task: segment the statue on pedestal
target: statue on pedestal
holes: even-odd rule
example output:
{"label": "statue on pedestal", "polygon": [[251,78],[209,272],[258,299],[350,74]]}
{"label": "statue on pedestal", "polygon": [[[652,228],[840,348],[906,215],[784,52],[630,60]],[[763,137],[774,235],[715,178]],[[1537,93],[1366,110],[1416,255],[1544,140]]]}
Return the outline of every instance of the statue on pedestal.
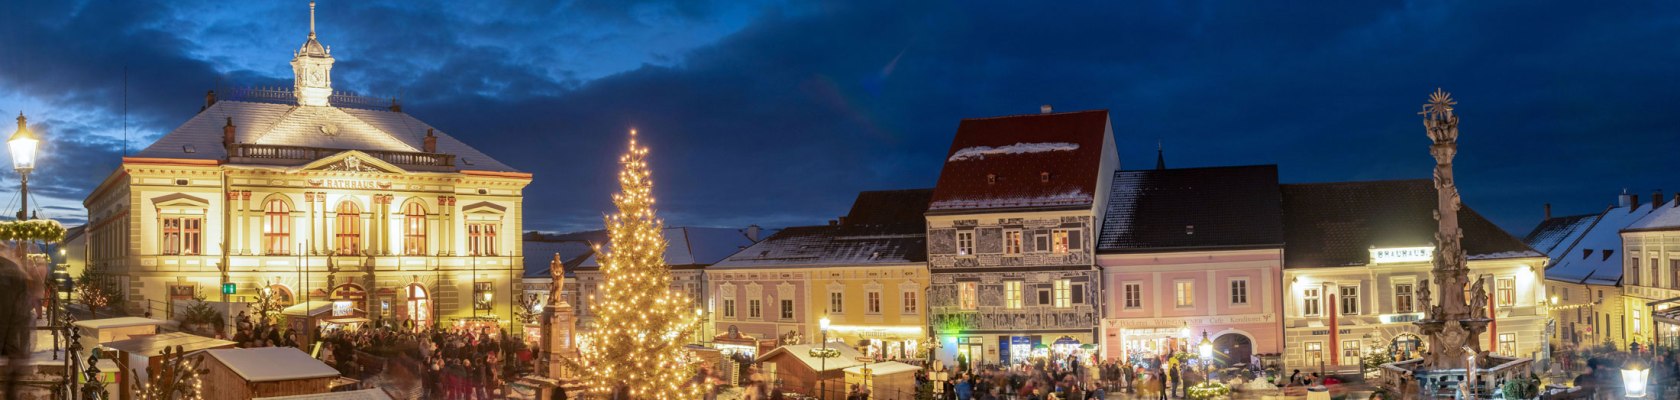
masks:
{"label": "statue on pedestal", "polygon": [[1485,289],[1485,278],[1479,278],[1473,285],[1472,296],[1469,302],[1471,309],[1471,313],[1472,319],[1488,319],[1486,306],[1487,304],[1487,293]]}
{"label": "statue on pedestal", "polygon": [[1417,297],[1417,305],[1416,309],[1421,312],[1426,312],[1425,319],[1436,319],[1438,316],[1438,308],[1432,308],[1431,297],[1428,281],[1420,282]]}

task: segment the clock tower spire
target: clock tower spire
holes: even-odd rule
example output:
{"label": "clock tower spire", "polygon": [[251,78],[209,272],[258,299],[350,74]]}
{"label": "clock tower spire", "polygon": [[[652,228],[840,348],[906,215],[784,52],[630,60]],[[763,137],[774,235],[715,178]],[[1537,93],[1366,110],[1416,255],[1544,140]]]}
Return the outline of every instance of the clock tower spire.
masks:
{"label": "clock tower spire", "polygon": [[315,4],[312,0],[310,4],[310,31],[306,41],[295,54],[291,62],[294,72],[294,94],[300,106],[328,106],[332,93],[330,72],[334,60],[330,53],[330,49],[317,42],[315,28]]}

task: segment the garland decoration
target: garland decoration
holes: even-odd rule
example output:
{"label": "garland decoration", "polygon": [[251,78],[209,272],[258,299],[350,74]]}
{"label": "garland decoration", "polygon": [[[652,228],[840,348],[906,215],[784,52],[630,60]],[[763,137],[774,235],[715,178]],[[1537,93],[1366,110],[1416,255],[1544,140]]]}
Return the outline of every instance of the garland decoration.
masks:
{"label": "garland decoration", "polygon": [[61,242],[65,238],[66,230],[58,221],[46,219],[34,219],[21,221],[0,221],[0,240],[9,241],[39,241],[53,243]]}

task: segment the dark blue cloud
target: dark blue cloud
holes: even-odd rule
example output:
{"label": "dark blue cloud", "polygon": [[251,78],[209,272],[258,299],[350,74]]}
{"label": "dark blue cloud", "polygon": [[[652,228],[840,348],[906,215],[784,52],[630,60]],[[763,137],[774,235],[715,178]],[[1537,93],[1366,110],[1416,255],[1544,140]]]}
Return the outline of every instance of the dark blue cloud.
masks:
{"label": "dark blue cloud", "polygon": [[[1581,7],[1567,3],[1358,2],[1306,5],[1258,2],[1065,3],[973,2],[842,2],[803,4],[718,2],[323,2],[320,31],[340,61],[334,73],[341,87],[404,98],[406,110],[537,176],[527,194],[528,228],[566,230],[597,226],[613,189],[613,164],[629,128],[638,128],[652,149],[660,205],[673,225],[817,224],[842,212],[858,190],[930,186],[959,118],[1035,112],[1041,103],[1060,109],[1110,108],[1124,167],[1151,167],[1155,142],[1164,142],[1170,166],[1277,163],[1287,182],[1428,177],[1427,142],[1414,111],[1435,86],[1456,92],[1464,120],[1459,172],[1467,203],[1519,234],[1538,219],[1541,202],[1571,214],[1598,211],[1624,187],[1647,195],[1654,188],[1680,189],[1667,160],[1680,144],[1680,116],[1669,112],[1680,90],[1671,66],[1680,60],[1680,13],[1670,3],[1619,3]],[[220,82],[289,85],[286,59],[301,40],[306,17],[295,4],[88,3],[18,5],[0,30],[0,47],[24,57],[0,57],[0,83],[19,91],[21,102],[78,110],[103,124],[114,120],[122,65],[129,66],[131,121],[153,136],[187,119],[206,89]],[[89,179],[56,181],[53,195],[76,200]]]}

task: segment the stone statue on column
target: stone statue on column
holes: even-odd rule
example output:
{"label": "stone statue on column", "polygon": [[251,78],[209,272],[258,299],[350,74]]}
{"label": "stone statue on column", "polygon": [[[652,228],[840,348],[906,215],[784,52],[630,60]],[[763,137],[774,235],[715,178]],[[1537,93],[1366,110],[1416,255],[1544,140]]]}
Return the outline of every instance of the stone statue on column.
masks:
{"label": "stone statue on column", "polygon": [[542,346],[546,359],[542,366],[545,370],[541,375],[551,379],[562,380],[570,375],[564,367],[567,360],[577,353],[575,342],[576,317],[571,306],[566,300],[563,294],[564,279],[564,264],[556,253],[551,261],[551,282],[550,295],[541,317],[543,328]]}
{"label": "stone statue on column", "polygon": [[[1455,102],[1448,93],[1438,89],[1430,97],[1420,113],[1423,117],[1427,135],[1431,139],[1430,152],[1435,161],[1433,181],[1437,197],[1437,207],[1432,214],[1438,225],[1431,275],[1441,289],[1438,305],[1430,309],[1429,318],[1413,323],[1429,338],[1431,351],[1425,359],[1425,367],[1433,369],[1456,369],[1466,367],[1467,355],[1481,352],[1479,335],[1486,330],[1488,321],[1477,305],[1485,303],[1485,289],[1469,288],[1467,258],[1462,247],[1462,230],[1459,224],[1458,212],[1461,208],[1459,193],[1454,179],[1452,160],[1456,156],[1459,118],[1454,114]],[[1465,289],[1473,289],[1478,293],[1467,299]]]}

